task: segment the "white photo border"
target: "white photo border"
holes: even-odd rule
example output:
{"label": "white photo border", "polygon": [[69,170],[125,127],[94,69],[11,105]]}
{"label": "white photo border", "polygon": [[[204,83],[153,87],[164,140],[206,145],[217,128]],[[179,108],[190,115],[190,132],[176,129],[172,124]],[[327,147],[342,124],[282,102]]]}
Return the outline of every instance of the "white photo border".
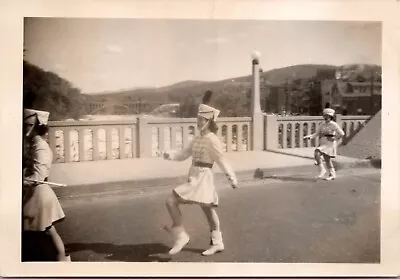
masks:
{"label": "white photo border", "polygon": [[[1,276],[297,276],[394,276],[400,273],[399,263],[400,231],[400,202],[399,160],[400,78],[400,10],[398,1],[314,1],[224,0],[157,1],[111,0],[86,1],[16,0],[1,2],[0,7],[0,34],[2,39],[0,45],[2,61],[0,71],[2,80],[0,84],[1,116],[0,121],[3,133],[0,139],[1,166],[0,171],[1,227]],[[382,143],[381,240],[381,264],[300,264],[224,263],[80,263],[20,263],[20,218],[16,217],[21,215],[20,205],[21,165],[22,83],[23,25],[23,17],[123,18],[219,19],[286,20],[361,21],[379,21],[383,23],[382,38],[382,72],[383,76],[382,113]]]}

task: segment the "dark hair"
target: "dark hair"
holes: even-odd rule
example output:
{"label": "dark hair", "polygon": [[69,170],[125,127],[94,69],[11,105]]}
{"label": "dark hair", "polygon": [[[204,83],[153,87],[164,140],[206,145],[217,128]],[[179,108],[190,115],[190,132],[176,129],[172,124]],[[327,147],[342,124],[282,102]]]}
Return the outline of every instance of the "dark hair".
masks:
{"label": "dark hair", "polygon": [[39,125],[35,128],[37,129],[37,134],[40,136],[46,135],[48,133],[48,129],[49,130],[47,125],[45,125],[41,124],[43,125]]}
{"label": "dark hair", "polygon": [[336,114],[333,115],[335,116],[327,115],[326,113],[326,117],[327,116],[331,119],[329,120],[336,121]]}
{"label": "dark hair", "polygon": [[209,122],[209,129],[212,133],[216,134],[218,130],[218,127],[214,119],[210,119]]}

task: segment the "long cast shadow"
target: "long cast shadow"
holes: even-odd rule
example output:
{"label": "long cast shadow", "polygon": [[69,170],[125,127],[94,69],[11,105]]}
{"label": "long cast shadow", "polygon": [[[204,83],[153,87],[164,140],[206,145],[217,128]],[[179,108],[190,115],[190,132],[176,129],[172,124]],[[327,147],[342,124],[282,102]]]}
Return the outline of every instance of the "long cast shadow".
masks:
{"label": "long cast shadow", "polygon": [[[107,243],[72,243],[70,244],[66,244],[66,249],[67,253],[71,254],[75,252],[83,251],[87,250],[92,251],[98,254],[106,254],[110,255],[105,258],[108,260],[114,261],[133,262],[168,262],[172,260],[171,256],[169,256],[167,252],[168,252],[170,248],[163,244],[159,243],[151,243],[132,245],[118,245]],[[194,248],[186,248],[182,251],[188,251],[198,253],[200,253],[202,250]]]}
{"label": "long cast shadow", "polygon": [[281,176],[273,175],[269,175],[267,176],[263,176],[263,179],[274,179],[284,181],[288,181],[299,182],[297,181],[306,182],[316,182],[319,180],[315,178],[298,177],[292,176]]}

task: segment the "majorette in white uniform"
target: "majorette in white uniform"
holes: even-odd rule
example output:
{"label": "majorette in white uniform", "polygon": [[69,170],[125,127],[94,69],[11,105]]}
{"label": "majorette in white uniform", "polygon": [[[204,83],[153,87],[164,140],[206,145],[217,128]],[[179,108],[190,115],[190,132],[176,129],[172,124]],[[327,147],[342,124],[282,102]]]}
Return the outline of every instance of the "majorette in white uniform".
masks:
{"label": "majorette in white uniform", "polygon": [[[184,149],[175,153],[169,153],[167,157],[171,160],[182,161],[192,156],[192,164],[190,167],[187,182],[176,187],[173,191],[182,203],[193,203],[203,205],[214,206],[218,206],[218,195],[215,187],[212,169],[215,162],[226,175],[231,182],[233,188],[237,186],[237,179],[230,165],[225,158],[220,139],[213,132],[206,133],[208,134],[195,136],[189,145]],[[169,254],[176,254],[188,243],[189,237],[182,227],[175,227],[172,232],[175,242],[174,247],[170,250]],[[211,238],[212,246],[201,254],[205,255],[211,255],[224,249],[221,231],[211,231]],[[208,120],[211,119],[216,120],[220,111],[205,104],[201,104],[198,111],[198,115]]]}
{"label": "majorette in white uniform", "polygon": [[[335,171],[331,161],[331,159],[336,157],[337,153],[337,140],[343,137],[345,133],[339,125],[333,120],[329,120],[324,122],[319,125],[315,133],[304,137],[310,139],[318,137],[319,139],[319,145],[316,149],[324,158],[329,168],[330,176],[326,179],[331,180],[335,178]],[[318,177],[321,178],[325,175],[326,171],[324,167],[322,162],[316,159],[317,163],[320,167],[320,173]],[[323,115],[326,116],[334,117],[335,112],[332,108],[327,108],[323,110]]]}
{"label": "majorette in white uniform", "polygon": [[214,183],[214,179],[212,169],[215,161],[225,174],[232,179],[236,179],[233,170],[225,158],[222,148],[221,140],[213,133],[209,133],[205,135],[195,136],[192,142],[183,150],[171,155],[170,159],[173,160],[180,161],[185,160],[191,156],[192,156],[192,165],[190,166],[187,183],[177,186],[173,191],[184,201],[190,203],[195,203],[218,206],[218,195]]}
{"label": "majorette in white uniform", "polygon": [[[33,250],[41,250],[46,251],[46,247],[43,247],[47,241],[40,241],[46,239],[45,232],[52,227],[54,223],[63,219],[65,215],[59,202],[54,192],[49,185],[42,183],[38,183],[37,185],[28,187],[24,185],[23,216],[23,256],[26,256],[28,260],[37,260],[30,258],[43,257],[43,252]],[[25,150],[24,159],[25,163],[24,176],[24,180],[46,181],[50,173],[53,156],[52,152],[47,142],[41,136],[37,135],[31,139],[29,146]],[[48,112],[29,109],[24,109],[24,123],[32,126],[37,124],[42,125],[47,125],[49,114]],[[53,260],[50,255],[46,255],[41,260],[49,261]]]}

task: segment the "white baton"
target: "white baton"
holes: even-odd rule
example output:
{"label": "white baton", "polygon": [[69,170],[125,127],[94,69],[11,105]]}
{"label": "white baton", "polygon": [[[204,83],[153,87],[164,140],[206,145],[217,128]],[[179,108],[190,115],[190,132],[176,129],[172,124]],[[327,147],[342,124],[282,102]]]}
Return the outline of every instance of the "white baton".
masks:
{"label": "white baton", "polygon": [[64,187],[68,186],[65,184],[61,184],[52,182],[42,181],[35,180],[31,179],[24,179],[27,181],[34,182],[42,184],[46,184],[54,186]]}

